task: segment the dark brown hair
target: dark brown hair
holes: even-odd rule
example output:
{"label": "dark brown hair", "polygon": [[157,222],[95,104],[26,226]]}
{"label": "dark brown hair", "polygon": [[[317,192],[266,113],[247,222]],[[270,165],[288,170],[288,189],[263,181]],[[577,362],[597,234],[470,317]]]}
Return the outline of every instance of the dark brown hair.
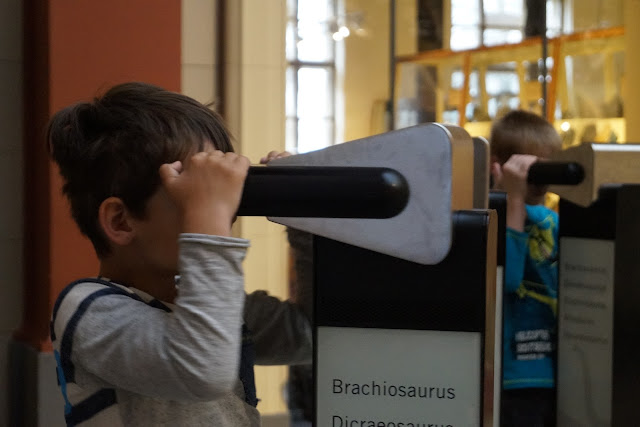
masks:
{"label": "dark brown hair", "polygon": [[516,110],[508,113],[493,124],[490,139],[490,145],[491,155],[496,157],[499,163],[503,164],[514,154],[534,154],[544,151],[551,153],[560,150],[562,143],[559,135],[550,123],[538,115],[522,110]]}
{"label": "dark brown hair", "polygon": [[233,151],[229,134],[220,116],[209,108],[189,97],[148,84],[133,82],[115,86],[91,102],[82,102],[69,106],[58,112],[51,118],[47,133],[49,152],[57,165],[64,180],[63,191],[70,201],[72,215],[82,233],[90,239],[99,257],[107,256],[111,252],[108,243],[98,223],[98,211],[101,204],[107,197],[119,197],[134,216],[144,218],[147,201],[160,185],[159,169],[162,164],[184,159],[191,153],[203,150],[205,142],[209,141],[220,151]]}

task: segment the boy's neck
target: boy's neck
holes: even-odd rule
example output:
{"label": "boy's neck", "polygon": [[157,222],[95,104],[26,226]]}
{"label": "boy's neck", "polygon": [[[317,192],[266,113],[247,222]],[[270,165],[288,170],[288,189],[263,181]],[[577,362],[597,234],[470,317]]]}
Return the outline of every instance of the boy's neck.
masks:
{"label": "boy's neck", "polygon": [[124,268],[122,264],[110,258],[101,260],[99,275],[119,284],[137,289],[146,293],[161,301],[166,302],[173,303],[177,295],[177,291],[176,287],[174,274],[156,274],[146,271],[142,271],[134,269]]}

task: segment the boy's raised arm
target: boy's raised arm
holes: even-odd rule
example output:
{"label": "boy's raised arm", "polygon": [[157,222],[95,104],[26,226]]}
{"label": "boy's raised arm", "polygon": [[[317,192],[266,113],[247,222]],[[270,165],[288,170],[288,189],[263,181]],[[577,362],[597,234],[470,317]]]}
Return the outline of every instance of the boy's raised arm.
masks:
{"label": "boy's raised arm", "polygon": [[[192,234],[182,234],[180,238],[181,283],[179,293],[170,313],[138,301],[119,288],[110,290],[92,283],[77,285],[87,289],[71,293],[62,302],[60,312],[54,325],[56,334],[61,338],[60,353],[63,360],[70,355],[71,369],[75,371],[75,378],[66,378],[81,385],[83,381],[105,381],[104,387],[115,387],[144,395],[174,400],[212,400],[228,392],[238,378],[244,287],[241,263],[249,242],[243,239]],[[81,368],[91,375],[83,378],[82,371],[73,367]],[[74,306],[85,308],[73,311],[66,309]]]}

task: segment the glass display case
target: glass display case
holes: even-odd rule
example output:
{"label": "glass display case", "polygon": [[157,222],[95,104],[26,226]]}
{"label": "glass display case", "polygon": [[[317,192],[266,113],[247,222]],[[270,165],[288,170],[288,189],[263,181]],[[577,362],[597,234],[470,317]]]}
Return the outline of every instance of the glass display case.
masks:
{"label": "glass display case", "polygon": [[565,147],[579,144],[583,142],[622,142],[626,141],[622,95],[624,91],[624,55],[625,45],[623,28],[608,29],[568,35],[552,41],[557,69],[552,75],[553,89],[549,94],[549,105],[554,107],[550,117],[563,137]]}
{"label": "glass display case", "polygon": [[625,128],[622,97],[624,90],[624,28],[618,27],[559,36],[548,40],[546,61],[542,57],[542,39],[530,38],[518,43],[459,51],[441,50],[422,53],[412,57],[398,58],[396,65],[395,115],[395,127],[399,128],[432,121],[463,126],[471,135],[489,137],[491,122],[512,109],[522,109],[546,115],[562,135],[565,147],[586,142],[625,142]]}
{"label": "glass display case", "polygon": [[426,122],[436,122],[454,124],[459,124],[464,111],[465,69],[465,54],[441,50],[431,52],[427,55],[412,57],[405,61],[399,60],[396,67],[395,114],[394,122],[396,128],[406,127]]}

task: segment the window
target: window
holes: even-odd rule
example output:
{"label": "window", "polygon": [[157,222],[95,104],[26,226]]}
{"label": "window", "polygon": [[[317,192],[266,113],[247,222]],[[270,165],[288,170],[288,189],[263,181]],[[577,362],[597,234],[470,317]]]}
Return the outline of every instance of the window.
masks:
{"label": "window", "polygon": [[[450,46],[451,50],[463,50],[476,48],[482,46],[492,46],[513,43],[518,43],[523,40],[526,17],[526,0],[451,0],[451,25]],[[547,12],[547,36],[552,37],[561,34],[562,8],[562,0],[547,0],[546,4]]]}
{"label": "window", "polygon": [[[562,34],[563,10],[563,0],[540,0],[543,10],[533,8],[527,12],[527,0],[450,0],[451,10],[451,27],[450,46],[451,50],[466,50],[480,47],[519,43],[523,41],[527,24],[527,14],[530,13],[529,24],[534,31],[546,22],[546,37],[554,37]],[[465,108],[466,121],[486,121],[500,116],[503,112],[518,108],[543,114],[542,104],[543,90],[541,83],[550,81],[549,71],[554,64],[549,56],[544,63],[541,50],[539,58],[530,58],[523,62],[524,77],[519,75],[523,73],[517,62],[496,63],[484,68],[481,73],[479,69],[472,69],[469,81],[469,94],[472,100]],[[456,113],[451,115],[444,118],[455,123],[460,123]],[[546,18],[543,12],[546,4]],[[504,60],[510,59],[505,56]]]}
{"label": "window", "polygon": [[300,153],[316,150],[334,144],[335,140],[335,65],[336,49],[335,42],[346,35],[347,29],[336,29],[336,0],[288,0],[288,21],[286,35],[287,70],[286,75],[286,148],[290,151]]}

